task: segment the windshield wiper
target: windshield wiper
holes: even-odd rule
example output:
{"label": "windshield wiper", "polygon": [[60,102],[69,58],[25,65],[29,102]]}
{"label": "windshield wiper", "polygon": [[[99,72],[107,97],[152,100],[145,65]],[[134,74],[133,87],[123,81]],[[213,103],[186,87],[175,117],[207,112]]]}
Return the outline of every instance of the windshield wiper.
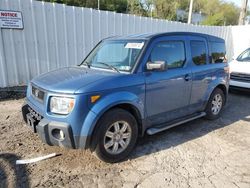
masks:
{"label": "windshield wiper", "polygon": [[117,68],[112,65],[102,62],[97,62],[100,64],[102,64],[108,67],[113,70],[114,70],[119,73],[121,72],[117,69]]}
{"label": "windshield wiper", "polygon": [[88,68],[92,67],[90,66],[92,65],[88,62],[86,61],[81,64],[82,65],[87,65]]}

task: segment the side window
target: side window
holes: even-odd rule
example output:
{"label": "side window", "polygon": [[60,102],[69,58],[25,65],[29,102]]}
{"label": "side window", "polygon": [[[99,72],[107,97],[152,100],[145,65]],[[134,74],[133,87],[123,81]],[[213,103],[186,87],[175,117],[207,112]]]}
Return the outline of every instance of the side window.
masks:
{"label": "side window", "polygon": [[201,41],[191,41],[190,46],[191,44],[191,53],[193,62],[197,65],[205,65],[206,63],[206,55],[207,57],[206,50],[206,46],[205,42]]}
{"label": "side window", "polygon": [[150,60],[151,62],[160,61],[165,61],[170,69],[173,68],[178,68],[183,67],[186,58],[185,57],[185,51],[184,42],[180,41],[163,41],[165,42],[160,42],[154,46],[153,50],[151,51]]}
{"label": "side window", "polygon": [[224,43],[214,42],[210,42],[211,46],[212,64],[213,63],[223,63],[225,59],[225,55],[226,51],[225,49],[225,45]]}
{"label": "side window", "polygon": [[250,61],[250,49],[248,49],[246,50],[238,56],[237,61]]}

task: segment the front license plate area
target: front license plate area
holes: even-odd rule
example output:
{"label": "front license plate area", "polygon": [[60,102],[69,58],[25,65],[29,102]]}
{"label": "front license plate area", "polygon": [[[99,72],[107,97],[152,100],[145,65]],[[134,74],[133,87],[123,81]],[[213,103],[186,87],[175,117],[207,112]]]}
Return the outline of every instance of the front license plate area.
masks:
{"label": "front license plate area", "polygon": [[29,113],[26,115],[27,119],[27,123],[28,125],[33,131],[34,132],[36,133],[37,131],[36,132],[36,127],[38,123],[39,122],[32,118],[32,117],[30,113]]}
{"label": "front license plate area", "polygon": [[36,127],[43,118],[40,114],[35,111],[30,107],[28,107],[29,114],[28,112],[26,116],[27,118],[27,123],[28,125],[33,131],[34,132],[36,133],[37,132]]}

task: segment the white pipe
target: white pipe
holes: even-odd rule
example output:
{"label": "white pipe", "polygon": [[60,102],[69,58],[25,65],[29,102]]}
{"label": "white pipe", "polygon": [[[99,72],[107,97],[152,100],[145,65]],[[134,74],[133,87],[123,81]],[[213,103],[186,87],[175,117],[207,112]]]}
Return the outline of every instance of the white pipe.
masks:
{"label": "white pipe", "polygon": [[190,0],[189,12],[188,19],[188,24],[191,24],[192,18],[192,12],[193,4],[193,0]]}

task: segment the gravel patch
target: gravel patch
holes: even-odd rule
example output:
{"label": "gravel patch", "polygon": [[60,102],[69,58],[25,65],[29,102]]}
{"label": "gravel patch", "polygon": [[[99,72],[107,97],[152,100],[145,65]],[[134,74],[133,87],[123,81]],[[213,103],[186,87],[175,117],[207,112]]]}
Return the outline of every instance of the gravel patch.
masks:
{"label": "gravel patch", "polygon": [[[43,144],[36,134],[32,133],[22,120],[21,113],[21,107],[24,100],[15,96],[8,99],[6,97],[0,103],[0,187],[71,187],[75,188],[82,187],[168,187],[233,187],[250,188],[250,94],[242,92],[238,92],[229,94],[228,104],[222,115],[218,120],[210,121],[203,119],[199,119],[179,126],[153,136],[146,136],[138,141],[137,146],[129,159],[123,162],[115,164],[108,164],[98,160],[89,151],[66,149],[55,146],[50,146]],[[46,155],[55,152],[62,155],[32,164],[24,165],[15,165],[16,160],[36,157]]]}

